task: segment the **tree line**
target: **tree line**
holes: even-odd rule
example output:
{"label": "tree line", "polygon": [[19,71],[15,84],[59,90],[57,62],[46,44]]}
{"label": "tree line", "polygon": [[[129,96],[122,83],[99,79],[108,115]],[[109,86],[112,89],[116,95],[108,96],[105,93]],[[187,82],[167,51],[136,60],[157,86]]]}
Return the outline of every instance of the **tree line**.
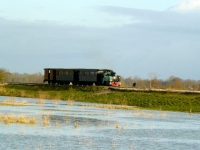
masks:
{"label": "tree line", "polygon": [[0,82],[3,83],[42,83],[43,81],[43,77],[44,77],[42,73],[38,72],[39,73],[30,74],[26,73],[22,74],[16,73],[11,73],[8,71],[4,69],[0,69]]}
{"label": "tree line", "polygon": [[148,79],[142,79],[139,77],[134,77],[122,78],[121,82],[123,83],[121,84],[126,86],[124,87],[132,87],[132,86],[135,81],[136,85],[136,88],[143,89],[165,89],[182,90],[200,90],[200,80],[197,81],[195,80],[188,79],[184,80],[178,77],[172,76],[169,77],[169,78],[165,80],[159,79],[156,77],[152,77]]}
{"label": "tree line", "polygon": [[[172,76],[171,76],[166,80],[158,79],[158,76],[155,74],[150,74],[149,77],[149,79],[142,79],[139,77],[129,77],[125,78],[121,77],[122,86],[125,87],[132,87],[134,82],[136,84],[135,88],[144,89],[166,89],[185,90],[200,90],[200,80],[196,81],[197,80],[192,80],[190,79],[184,80],[178,77]],[[23,74],[15,73],[11,73],[8,71],[4,69],[0,69],[0,82],[3,83],[43,83],[43,81],[44,77],[42,73],[38,72],[39,73],[29,74],[25,73]]]}

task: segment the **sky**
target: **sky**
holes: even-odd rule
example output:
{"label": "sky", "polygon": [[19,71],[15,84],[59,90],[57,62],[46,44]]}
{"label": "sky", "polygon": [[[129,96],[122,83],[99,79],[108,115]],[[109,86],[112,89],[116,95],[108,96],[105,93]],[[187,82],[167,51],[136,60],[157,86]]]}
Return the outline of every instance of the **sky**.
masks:
{"label": "sky", "polygon": [[12,72],[23,73],[30,73],[44,72],[44,68],[105,68],[114,70],[119,75],[125,78],[130,77],[139,77],[143,79],[149,79],[152,74],[156,75],[160,79],[167,79],[171,76],[187,79],[200,80],[200,61],[199,57],[200,51],[200,0],[123,0],[118,1],[104,0],[53,0],[49,1],[45,0],[20,0],[16,1],[10,0],[0,0],[0,67]]}

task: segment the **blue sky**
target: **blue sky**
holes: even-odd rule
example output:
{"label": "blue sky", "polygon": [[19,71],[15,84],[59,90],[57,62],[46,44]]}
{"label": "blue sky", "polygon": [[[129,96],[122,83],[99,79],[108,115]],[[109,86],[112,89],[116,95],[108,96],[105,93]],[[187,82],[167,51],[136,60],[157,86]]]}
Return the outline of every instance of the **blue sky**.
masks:
{"label": "blue sky", "polygon": [[116,2],[109,0],[87,0],[83,1],[79,0],[54,0],[50,1],[44,0],[28,0],[30,1],[20,0],[16,1],[10,0],[1,0],[0,11],[0,68],[5,68],[11,72],[28,73],[43,72],[43,68],[55,67],[62,68],[109,68],[114,70],[120,75],[124,77],[135,76],[142,78],[149,78],[149,74],[155,73],[161,79],[166,79],[171,76],[175,76],[184,79],[191,79],[200,80],[200,71],[199,67],[200,61],[199,57],[200,51],[200,0],[125,0]]}

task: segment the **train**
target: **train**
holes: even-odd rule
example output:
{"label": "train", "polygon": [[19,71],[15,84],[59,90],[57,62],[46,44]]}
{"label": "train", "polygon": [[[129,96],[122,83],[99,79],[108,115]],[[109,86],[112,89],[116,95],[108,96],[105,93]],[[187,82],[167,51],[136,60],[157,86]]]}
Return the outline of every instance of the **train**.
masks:
{"label": "train", "polygon": [[46,82],[49,84],[55,84],[62,85],[66,84],[79,85],[99,85],[110,86],[114,86],[116,87],[121,86],[120,77],[120,76],[115,74],[117,73],[110,69],[98,69],[74,68],[44,68],[44,82]]}

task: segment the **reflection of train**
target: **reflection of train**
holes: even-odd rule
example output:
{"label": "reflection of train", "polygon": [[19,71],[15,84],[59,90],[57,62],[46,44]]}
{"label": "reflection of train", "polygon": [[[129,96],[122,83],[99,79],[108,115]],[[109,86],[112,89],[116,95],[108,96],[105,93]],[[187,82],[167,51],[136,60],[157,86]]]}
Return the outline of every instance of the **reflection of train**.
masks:
{"label": "reflection of train", "polygon": [[120,80],[120,76],[117,76],[115,72],[109,69],[71,69],[53,68],[45,68],[44,71],[44,82],[46,81],[50,84],[68,84],[72,83],[74,85],[94,85],[92,84],[99,85],[118,86],[122,85],[121,84]]}

